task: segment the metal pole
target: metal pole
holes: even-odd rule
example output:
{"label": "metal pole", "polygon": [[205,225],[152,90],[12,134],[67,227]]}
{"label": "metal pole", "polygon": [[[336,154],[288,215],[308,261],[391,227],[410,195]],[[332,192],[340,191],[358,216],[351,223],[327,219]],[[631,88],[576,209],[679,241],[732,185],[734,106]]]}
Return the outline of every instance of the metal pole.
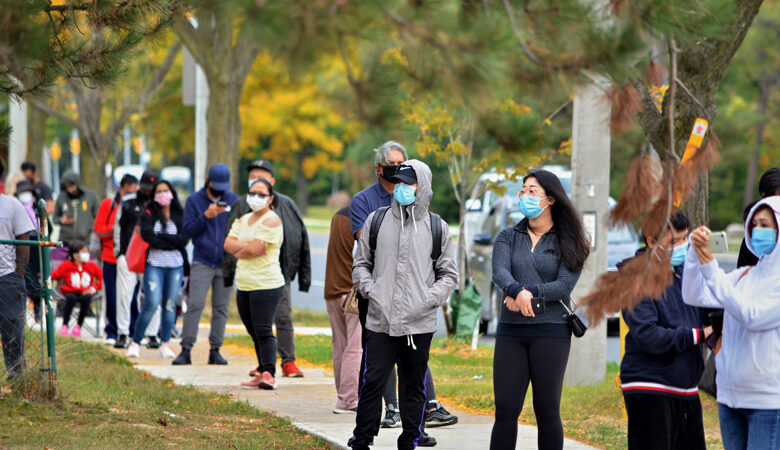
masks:
{"label": "metal pole", "polygon": [[123,164],[127,165],[131,164],[131,130],[129,125],[125,125],[123,133]]}
{"label": "metal pole", "polygon": [[41,289],[42,296],[45,302],[46,310],[46,323],[47,345],[50,362],[49,379],[50,383],[49,387],[53,392],[56,387],[57,377],[56,354],[55,345],[54,314],[52,306],[52,291],[51,270],[50,249],[49,245],[41,245],[45,242],[49,244],[48,225],[48,214],[46,210],[46,202],[42,199],[38,202],[37,211],[40,221],[41,251],[42,273],[41,271],[42,280]]}

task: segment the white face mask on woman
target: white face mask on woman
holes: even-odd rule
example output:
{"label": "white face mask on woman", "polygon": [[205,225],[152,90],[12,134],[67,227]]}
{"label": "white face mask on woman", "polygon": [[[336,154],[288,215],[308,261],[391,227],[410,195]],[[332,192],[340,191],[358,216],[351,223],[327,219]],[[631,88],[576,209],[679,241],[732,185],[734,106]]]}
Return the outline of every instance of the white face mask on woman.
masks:
{"label": "white face mask on woman", "polygon": [[269,197],[260,197],[251,193],[247,197],[247,202],[250,208],[254,211],[258,211],[262,210],[266,207],[268,203]]}
{"label": "white face mask on woman", "polygon": [[18,195],[18,199],[21,203],[25,205],[29,204],[33,202],[33,195],[30,191],[27,191],[23,192]]}

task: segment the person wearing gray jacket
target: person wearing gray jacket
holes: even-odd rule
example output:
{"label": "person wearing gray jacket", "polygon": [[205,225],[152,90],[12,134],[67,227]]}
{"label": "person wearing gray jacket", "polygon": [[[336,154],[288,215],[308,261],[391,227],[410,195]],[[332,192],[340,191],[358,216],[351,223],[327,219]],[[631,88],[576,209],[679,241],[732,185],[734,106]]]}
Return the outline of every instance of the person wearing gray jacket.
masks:
{"label": "person wearing gray jacket", "polygon": [[[353,268],[353,281],[363,297],[368,299],[364,356],[365,360],[359,396],[355,430],[348,444],[352,449],[367,449],[378,431],[381,414],[381,394],[388,376],[397,363],[400,383],[400,408],[403,431],[398,440],[398,449],[414,449],[423,431],[423,418],[425,414],[425,379],[432,335],[437,329],[436,309],[445,303],[455,288],[458,276],[455,261],[454,248],[447,224],[442,220],[442,242],[432,242],[431,219],[428,209],[432,196],[432,175],[428,166],[419,160],[409,160],[399,167],[395,177],[397,182],[391,207],[380,224],[375,250],[371,251],[370,230],[376,211],[368,216],[359,240]],[[435,260],[430,259],[433,245],[441,245],[441,255]]]}
{"label": "person wearing gray jacket", "polygon": [[66,243],[73,241],[89,242],[93,230],[95,218],[99,207],[99,200],[95,192],[84,188],[80,176],[73,171],[68,171],[61,177],[61,192],[57,198],[54,211],[53,222],[60,226],[60,240]]}

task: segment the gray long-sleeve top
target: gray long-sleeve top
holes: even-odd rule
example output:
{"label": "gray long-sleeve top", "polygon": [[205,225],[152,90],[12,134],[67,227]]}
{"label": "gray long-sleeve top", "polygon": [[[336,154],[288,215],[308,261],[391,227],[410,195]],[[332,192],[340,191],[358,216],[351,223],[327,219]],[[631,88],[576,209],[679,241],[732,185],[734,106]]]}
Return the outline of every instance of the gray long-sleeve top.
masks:
{"label": "gray long-sleeve top", "polygon": [[527,289],[536,297],[544,297],[546,304],[546,311],[533,317],[527,317],[518,312],[510,311],[503,303],[499,322],[517,324],[568,323],[568,313],[560,303],[561,298],[570,308],[570,295],[580,276],[580,271],[570,272],[560,260],[560,255],[557,249],[557,235],[554,227],[542,236],[534,249],[527,228],[527,219],[524,219],[515,226],[501,230],[494,244],[492,258],[493,281],[507,296],[515,298],[523,288]]}

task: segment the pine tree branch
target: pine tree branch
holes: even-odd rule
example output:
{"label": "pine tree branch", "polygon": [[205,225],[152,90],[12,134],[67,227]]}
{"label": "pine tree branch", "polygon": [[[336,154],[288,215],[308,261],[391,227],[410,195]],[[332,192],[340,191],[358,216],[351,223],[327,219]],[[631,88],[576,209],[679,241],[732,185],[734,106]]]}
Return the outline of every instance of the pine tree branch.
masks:
{"label": "pine tree branch", "polygon": [[[89,11],[94,10],[98,2],[93,2],[91,3],[72,4],[66,5],[54,5],[50,4],[44,9],[47,11],[65,13],[63,12],[80,11]],[[122,8],[127,6],[131,6],[128,1],[123,1],[112,6],[118,8]]]}

